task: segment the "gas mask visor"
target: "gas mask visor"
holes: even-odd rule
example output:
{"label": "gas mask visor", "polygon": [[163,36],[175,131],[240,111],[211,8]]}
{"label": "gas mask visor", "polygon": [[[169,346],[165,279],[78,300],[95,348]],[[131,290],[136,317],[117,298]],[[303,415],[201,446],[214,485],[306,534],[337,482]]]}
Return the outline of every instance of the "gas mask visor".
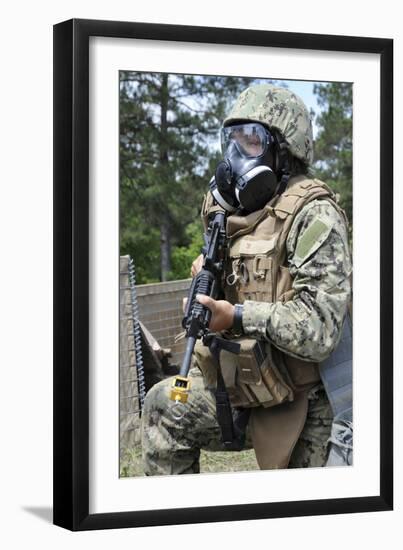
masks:
{"label": "gas mask visor", "polygon": [[224,156],[229,149],[231,144],[235,145],[236,148],[241,156],[248,159],[261,157],[267,150],[273,141],[273,138],[267,129],[260,124],[251,122],[253,123],[248,123],[228,126],[221,129],[221,145],[222,153]]}

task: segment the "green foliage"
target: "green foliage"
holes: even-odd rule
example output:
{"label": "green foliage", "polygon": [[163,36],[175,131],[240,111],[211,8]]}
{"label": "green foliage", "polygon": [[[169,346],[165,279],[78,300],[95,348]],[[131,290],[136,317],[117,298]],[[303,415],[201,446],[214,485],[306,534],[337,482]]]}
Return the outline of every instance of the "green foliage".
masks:
{"label": "green foliage", "polygon": [[203,194],[206,192],[212,172],[212,157],[217,156],[211,144],[218,143],[218,131],[230,103],[234,101],[240,90],[246,87],[250,79],[214,76],[177,75],[155,73],[142,73],[122,71],[120,77],[120,207],[121,254],[129,254],[134,258],[139,283],[179,278],[186,272],[187,278],[191,264],[190,257],[196,249],[200,251],[197,240],[191,236],[187,227],[198,218]]}
{"label": "green foliage", "polygon": [[316,119],[319,130],[315,143],[315,168],[317,176],[329,184],[340,197],[340,203],[347,213],[348,219],[352,224],[352,83],[327,83],[314,85],[314,92],[318,97],[318,103],[323,109]]}
{"label": "green foliage", "polygon": [[203,229],[201,220],[197,220],[188,225],[185,231],[186,236],[188,239],[188,243],[184,245],[174,247],[172,253],[172,272],[168,275],[171,280],[190,278],[190,268],[193,261],[201,252],[203,244]]}

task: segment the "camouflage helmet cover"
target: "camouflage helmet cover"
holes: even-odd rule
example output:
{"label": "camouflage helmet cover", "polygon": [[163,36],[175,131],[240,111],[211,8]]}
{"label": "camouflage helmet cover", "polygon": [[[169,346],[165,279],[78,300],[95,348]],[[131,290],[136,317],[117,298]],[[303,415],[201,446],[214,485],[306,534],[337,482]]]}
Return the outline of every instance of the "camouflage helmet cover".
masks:
{"label": "camouflage helmet cover", "polygon": [[280,132],[288,144],[291,153],[309,166],[313,160],[313,145],[312,122],[308,111],[302,100],[290,90],[269,84],[259,84],[250,87],[241,93],[231,111],[224,121],[224,126],[243,120],[248,120],[262,123],[270,129],[275,129]]}

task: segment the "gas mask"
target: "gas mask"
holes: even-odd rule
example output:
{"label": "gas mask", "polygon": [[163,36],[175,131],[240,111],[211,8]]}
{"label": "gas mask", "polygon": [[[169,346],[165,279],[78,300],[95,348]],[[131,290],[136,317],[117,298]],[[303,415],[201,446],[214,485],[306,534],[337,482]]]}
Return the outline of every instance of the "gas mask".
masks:
{"label": "gas mask", "polygon": [[221,131],[221,143],[223,158],[217,166],[215,175],[210,182],[210,190],[217,203],[227,211],[233,212],[240,207],[249,212],[261,209],[275,194],[279,186],[277,177],[272,167],[274,167],[276,138],[262,125],[258,123],[253,122],[225,127]]}

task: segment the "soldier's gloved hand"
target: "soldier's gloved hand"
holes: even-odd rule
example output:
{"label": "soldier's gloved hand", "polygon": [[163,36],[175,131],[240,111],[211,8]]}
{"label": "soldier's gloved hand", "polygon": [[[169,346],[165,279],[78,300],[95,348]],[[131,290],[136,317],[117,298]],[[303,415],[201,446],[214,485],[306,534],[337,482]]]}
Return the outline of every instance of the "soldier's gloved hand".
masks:
{"label": "soldier's gloved hand", "polygon": [[193,262],[191,268],[191,276],[194,277],[196,276],[198,272],[202,269],[203,261],[203,256],[201,253]]}
{"label": "soldier's gloved hand", "polygon": [[223,330],[229,329],[233,326],[234,318],[234,313],[235,307],[226,300],[215,300],[207,296],[196,294],[196,300],[208,308],[212,313],[212,315],[209,326],[209,330],[213,332],[219,332]]}

